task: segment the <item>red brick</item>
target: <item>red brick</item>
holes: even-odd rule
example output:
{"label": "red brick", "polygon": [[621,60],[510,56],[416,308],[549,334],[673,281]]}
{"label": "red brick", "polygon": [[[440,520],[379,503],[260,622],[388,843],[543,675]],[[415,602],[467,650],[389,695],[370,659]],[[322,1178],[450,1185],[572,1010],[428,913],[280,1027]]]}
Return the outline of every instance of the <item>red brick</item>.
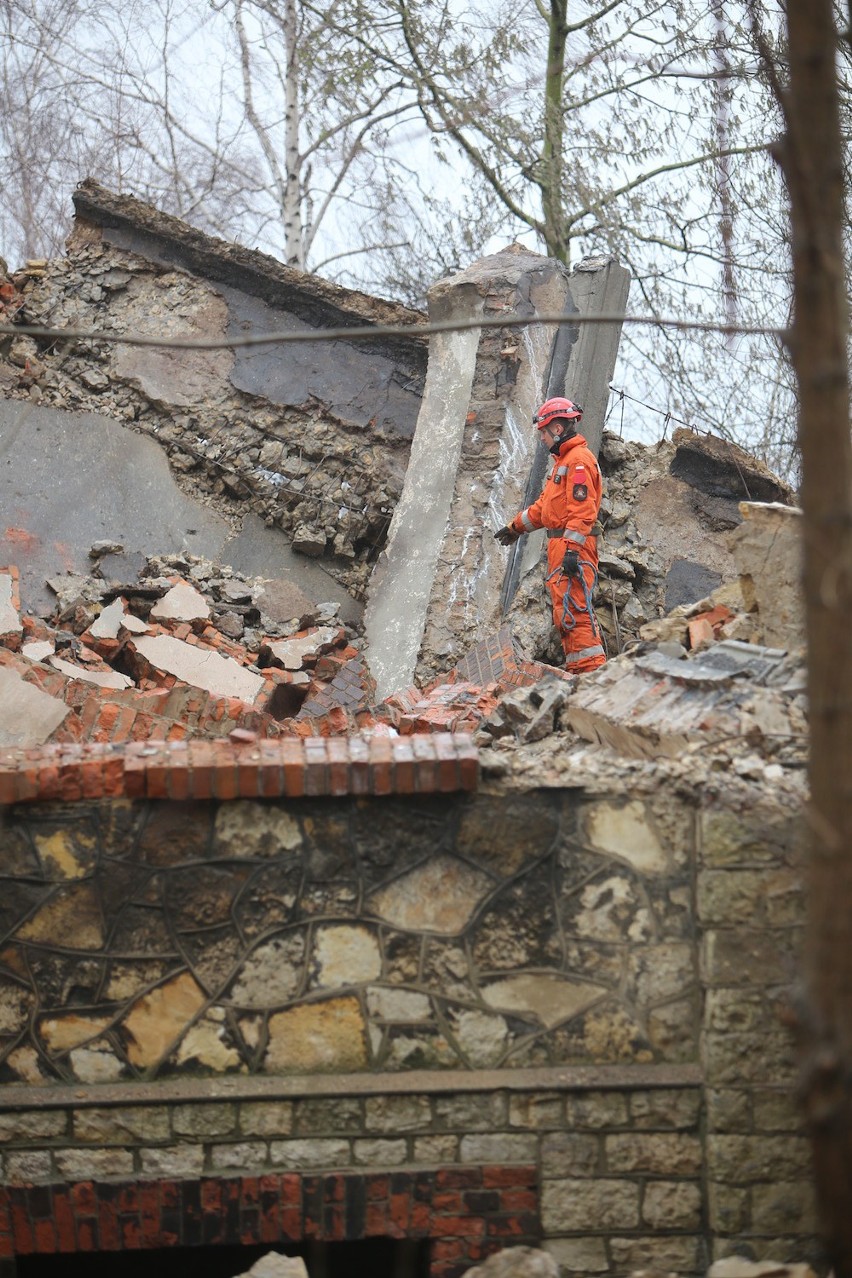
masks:
{"label": "red brick", "polygon": [[334,796],[340,796],[347,795],[350,791],[350,758],[349,743],[347,739],[331,737],[327,740],[326,747],[329,764],[329,793]]}
{"label": "red brick", "polygon": [[33,1227],[34,1237],[34,1244],[36,1252],[40,1254],[51,1254],[57,1251],[57,1240],[55,1227],[52,1220],[40,1220],[35,1222]]}
{"label": "red brick", "polygon": [[302,1211],[300,1207],[283,1207],[280,1212],[280,1236],[293,1241],[300,1240],[303,1235]]}
{"label": "red brick", "polygon": [[458,1190],[447,1190],[433,1195],[432,1205],[434,1212],[438,1213],[443,1212],[448,1212],[457,1214],[464,1209],[463,1198],[462,1193]]}
{"label": "red brick", "polygon": [[96,1216],[98,1208],[96,1195],[93,1183],[88,1181],[74,1183],[70,1188],[70,1199],[75,1218],[79,1221],[81,1217]]}
{"label": "red brick", "polygon": [[390,1185],[390,1180],[388,1175],[372,1175],[365,1178],[366,1197],[368,1201],[372,1202],[380,1200],[386,1200],[388,1196]]}
{"label": "red brick", "polygon": [[121,1246],[121,1235],[116,1211],[114,1205],[101,1199],[98,1205],[98,1219],[100,1246],[102,1250],[111,1251],[118,1251]]}
{"label": "red brick", "polygon": [[93,1220],[86,1220],[77,1222],[77,1251],[82,1253],[89,1252],[95,1252],[99,1250],[97,1226]]}
{"label": "red brick", "polygon": [[464,1189],[480,1187],[483,1183],[483,1175],[481,1169],[475,1168],[447,1168],[439,1170],[435,1176],[435,1183],[437,1189],[450,1188],[457,1188]]}
{"label": "red brick", "polygon": [[141,1240],[141,1246],[151,1248],[160,1246],[160,1192],[157,1182],[139,1184],[139,1201]]}
{"label": "red brick", "polygon": [[11,1217],[16,1254],[31,1254],[35,1249],[35,1241],[28,1213],[22,1203],[13,1202],[11,1209]]}
{"label": "red brick", "polygon": [[499,1194],[500,1202],[500,1208],[504,1213],[527,1212],[537,1212],[539,1207],[538,1194],[532,1190],[522,1189],[505,1189]]}
{"label": "red brick", "polygon": [[431,1247],[431,1256],[433,1261],[453,1261],[462,1259],[467,1253],[464,1241],[459,1238],[446,1239],[436,1238]]}
{"label": "red brick", "polygon": [[416,767],[414,751],[409,738],[392,740],[394,783],[394,793],[401,794],[414,794],[416,787]]}
{"label": "red brick", "polygon": [[484,1237],[486,1230],[485,1219],[463,1215],[458,1217],[448,1216],[442,1216],[434,1221],[433,1227],[439,1236],[457,1236],[469,1238],[475,1238]]}
{"label": "red brick", "polygon": [[415,736],[411,738],[415,761],[415,780],[417,793],[435,793],[438,789],[438,767],[433,736]]}
{"label": "red brick", "polygon": [[305,793],[305,760],[304,745],[302,741],[291,739],[286,739],[281,742],[281,753],[286,795],[290,798],[303,797]]}
{"label": "red brick", "polygon": [[524,1188],[535,1187],[537,1183],[536,1169],[531,1166],[487,1166],[482,1169],[482,1181],[484,1188],[501,1187]]}
{"label": "red brick", "polygon": [[364,1233],[366,1237],[377,1236],[383,1236],[389,1231],[389,1204],[385,1201],[378,1203],[368,1203],[366,1208]]}
{"label": "red brick", "polygon": [[368,744],[369,756],[369,792],[376,795],[386,795],[392,793],[392,746],[390,738],[381,734],[376,734],[371,737]]}

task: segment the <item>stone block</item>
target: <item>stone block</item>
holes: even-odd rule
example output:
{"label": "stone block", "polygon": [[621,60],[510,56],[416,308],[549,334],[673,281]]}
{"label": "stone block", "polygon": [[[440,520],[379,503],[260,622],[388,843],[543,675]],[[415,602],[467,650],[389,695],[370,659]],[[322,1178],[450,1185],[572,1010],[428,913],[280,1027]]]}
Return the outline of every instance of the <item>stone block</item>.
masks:
{"label": "stone block", "polygon": [[[625,1126],[629,1124],[627,1095],[617,1092],[590,1092],[566,1097],[566,1117],[568,1125],[580,1129],[586,1128],[593,1129]],[[635,1103],[636,1097],[631,1097],[631,1103]]]}
{"label": "stone block", "polygon": [[811,1173],[810,1145],[807,1138],[792,1136],[714,1134],[707,1138],[707,1167],[709,1176],[713,1179],[731,1184],[746,1185],[759,1181],[790,1180],[808,1177]]}
{"label": "stone block", "polygon": [[512,1095],[509,1100],[509,1126],[531,1129],[550,1129],[563,1127],[563,1098],[557,1094],[542,1094],[535,1093],[527,1095]]}
{"label": "stone block", "polygon": [[805,828],[802,816],[792,818],[774,808],[767,810],[757,806],[745,815],[729,811],[704,809],[699,815],[699,839],[700,857],[706,867],[735,867],[796,865],[800,863],[805,842]]}
{"label": "stone block", "polygon": [[698,1235],[673,1236],[666,1237],[648,1237],[642,1238],[614,1237],[610,1239],[610,1249],[614,1265],[623,1270],[649,1270],[658,1274],[682,1274],[700,1272],[703,1268],[703,1239]]}
{"label": "stone block", "polygon": [[777,1034],[709,1034],[705,1036],[704,1053],[705,1076],[708,1084],[718,1087],[760,1086],[767,1081],[766,1061],[772,1061],[772,1081],[780,1085],[787,1083],[792,1087],[798,1074],[793,1046],[786,1031]]}
{"label": "stone block", "polygon": [[751,1092],[747,1090],[728,1088],[708,1088],[706,1095],[707,1117],[708,1130],[712,1132],[723,1132],[743,1134],[751,1130]]}
{"label": "stone block", "polygon": [[166,1106],[135,1106],[97,1109],[83,1109],[75,1111],[73,1118],[73,1135],[76,1140],[97,1143],[103,1145],[114,1143],[126,1144],[137,1143],[148,1143],[170,1139],[169,1112]]}
{"label": "stone block", "polygon": [[602,1169],[602,1151],[600,1137],[591,1134],[572,1132],[552,1132],[541,1136],[541,1168],[543,1177],[594,1177]]}
{"label": "stone block", "polygon": [[56,1168],[61,1177],[70,1181],[130,1176],[134,1169],[134,1156],[132,1151],[116,1148],[97,1148],[75,1149],[66,1148],[55,1150],[53,1154]]}
{"label": "stone block", "polygon": [[361,1101],[357,1098],[311,1098],[298,1101],[295,1107],[295,1116],[294,1129],[299,1136],[314,1135],[338,1135],[345,1133],[362,1132],[364,1125],[364,1120]]}
{"label": "stone block", "polygon": [[684,1133],[645,1133],[638,1135],[624,1133],[606,1136],[604,1141],[606,1164],[609,1172],[628,1173],[648,1172],[660,1175],[692,1175],[701,1172],[702,1152],[699,1137]]}
{"label": "stone block", "polygon": [[29,1184],[50,1181],[52,1177],[52,1161],[50,1151],[46,1150],[9,1151],[4,1158],[4,1184],[11,1185]]}
{"label": "stone block", "polygon": [[429,1098],[425,1096],[404,1096],[387,1096],[368,1098],[365,1103],[365,1127],[367,1131],[387,1133],[397,1133],[403,1131],[428,1131],[432,1124],[432,1117]]}
{"label": "stone block", "polygon": [[779,1024],[776,1010],[765,992],[747,990],[740,987],[730,988],[722,987],[707,991],[705,1006],[705,1027],[708,1032],[719,1034],[739,1033],[750,1034],[778,1030]]}
{"label": "stone block", "polygon": [[653,1229],[662,1231],[675,1230],[696,1231],[700,1229],[702,1204],[700,1188],[698,1184],[681,1181],[651,1181],[646,1183],[642,1204],[642,1222]]}
{"label": "stone block", "polygon": [[250,1175],[263,1169],[267,1163],[267,1145],[261,1141],[247,1141],[212,1145],[209,1151],[209,1162],[211,1169],[240,1171],[244,1174]]}
{"label": "stone block", "polygon": [[459,1138],[454,1135],[439,1135],[435,1136],[415,1137],[413,1143],[413,1160],[415,1164],[423,1166],[431,1166],[454,1163],[458,1161]]}
{"label": "stone block", "polygon": [[708,1209],[708,1228],[713,1234],[740,1233],[747,1229],[750,1219],[750,1189],[710,1180],[707,1187]]}
{"label": "stone block", "polygon": [[695,946],[690,942],[671,942],[663,945],[635,945],[630,948],[628,959],[628,978],[630,994],[640,1006],[651,1005],[678,997],[693,986],[696,980]]}
{"label": "stone block", "polygon": [[65,1134],[68,1123],[68,1112],[61,1109],[55,1110],[39,1110],[12,1112],[0,1114],[0,1141],[4,1146],[17,1141],[31,1141],[35,1139],[57,1137]]}
{"label": "stone block", "polygon": [[236,1132],[237,1118],[237,1109],[234,1104],[226,1102],[201,1102],[196,1104],[183,1104],[175,1105],[172,1110],[172,1126],[175,1134],[201,1137],[227,1135]]}
{"label": "stone block", "polygon": [[763,925],[777,926],[804,922],[804,896],[801,879],[797,870],[785,866],[758,870],[733,868],[707,869],[697,876],[697,916],[703,924],[729,927],[741,924],[751,928]]}
{"label": "stone block", "polygon": [[729,545],[736,562],[746,610],[758,613],[761,641],[768,646],[789,649],[804,646],[804,604],[802,594],[802,511],[777,502],[743,502],[739,507],[744,521],[729,534]]}
{"label": "stone block", "polygon": [[272,1141],[269,1146],[270,1160],[273,1165],[299,1171],[306,1169],[326,1169],[330,1170],[349,1166],[351,1162],[351,1154],[349,1142],[345,1140],[327,1139]]}
{"label": "stone block", "polygon": [[800,1134],[804,1126],[804,1119],[800,1107],[791,1090],[755,1090],[752,1094],[752,1104],[754,1132],[783,1132]]}
{"label": "stone block", "polygon": [[634,1230],[639,1224],[639,1185],[627,1180],[604,1178],[584,1180],[570,1179],[544,1181],[541,1190],[541,1219],[546,1234],[558,1234],[564,1232],[587,1232],[591,1230]]}
{"label": "stone block", "polygon": [[794,1182],[776,1181],[766,1184],[757,1184],[752,1187],[750,1232],[775,1237],[780,1234],[795,1235],[801,1234],[810,1235],[817,1232],[818,1225],[815,1194],[811,1182],[805,1177]]}
{"label": "stone block", "polygon": [[561,1238],[550,1239],[544,1242],[543,1247],[556,1261],[564,1278],[573,1278],[573,1275],[587,1273],[592,1274],[608,1272],[610,1266],[604,1239],[594,1236]]}
{"label": "stone block", "polygon": [[702,946],[701,967],[703,980],[710,986],[741,986],[776,987],[794,977],[800,941],[799,929],[786,929],[782,931],[756,931],[748,927],[738,930],[720,929],[707,932]]}
{"label": "stone block", "polygon": [[205,1159],[205,1150],[202,1144],[178,1144],[148,1149],[143,1148],[140,1152],[140,1169],[143,1176],[171,1178],[200,1176],[204,1169]]}
{"label": "stone block", "polygon": [[[681,1089],[664,1088],[633,1092],[629,1096],[630,1115],[629,1124],[633,1128],[668,1130],[689,1130],[697,1127],[701,1108],[701,1094],[699,1089]],[[629,1125],[626,1118],[622,1125]]]}
{"label": "stone block", "polygon": [[353,1157],[355,1165],[362,1165],[377,1169],[394,1166],[404,1163],[407,1157],[407,1146],[405,1140],[395,1140],[375,1138],[353,1141]]}
{"label": "stone block", "polygon": [[488,1164],[530,1163],[536,1161],[538,1152],[538,1138],[535,1134],[505,1133],[479,1134],[462,1136],[460,1143],[460,1162],[465,1163]]}
{"label": "stone block", "polygon": [[432,1103],[436,1126],[462,1133],[469,1133],[473,1131],[491,1131],[504,1129],[507,1124],[507,1099],[506,1092],[496,1092],[481,1094],[461,1094],[436,1097]]}
{"label": "stone block", "polygon": [[271,1100],[270,1101],[242,1102],[239,1107],[239,1127],[242,1135],[255,1136],[283,1136],[290,1135],[293,1129],[294,1115],[294,1106],[292,1102]]}

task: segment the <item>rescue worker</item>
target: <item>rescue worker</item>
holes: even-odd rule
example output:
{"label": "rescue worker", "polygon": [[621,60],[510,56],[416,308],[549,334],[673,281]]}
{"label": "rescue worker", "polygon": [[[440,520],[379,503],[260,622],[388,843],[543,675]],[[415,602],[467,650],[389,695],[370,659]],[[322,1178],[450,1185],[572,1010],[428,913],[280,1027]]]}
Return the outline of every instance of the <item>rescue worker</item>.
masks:
{"label": "rescue worker", "polygon": [[602,497],[602,480],[597,460],[576,428],[583,414],[580,406],[565,398],[555,397],[543,403],[534,418],[542,440],[556,460],[539,499],[494,534],[502,545],[510,545],[525,533],[544,527],[547,531],[547,584],[552,602],[554,622],[560,633],[567,672],[586,673],[606,662],[600,627],[593,611],[592,596],[597,579],[598,553],[595,529]]}

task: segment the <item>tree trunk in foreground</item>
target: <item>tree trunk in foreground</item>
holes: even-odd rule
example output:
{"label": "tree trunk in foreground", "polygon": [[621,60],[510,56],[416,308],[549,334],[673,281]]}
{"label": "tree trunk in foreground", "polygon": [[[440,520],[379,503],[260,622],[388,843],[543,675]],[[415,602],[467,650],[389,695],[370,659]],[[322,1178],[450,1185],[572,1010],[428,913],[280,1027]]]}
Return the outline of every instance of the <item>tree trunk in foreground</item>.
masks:
{"label": "tree trunk in foreground", "polygon": [[805,594],[811,734],[810,776],[812,801],[808,887],[809,911],[805,961],[806,990],[801,1022],[804,1102],[813,1137],[817,1196],[837,1278],[852,1278],[852,944],[849,937],[852,918],[852,445],[850,439],[847,333],[848,320],[843,253],[843,172],[835,62],[837,38],[831,0],[787,0],[790,67],[789,91],[780,95],[788,123],[781,156],[791,200],[795,308],[791,352],[800,394],[799,439],[802,457]]}

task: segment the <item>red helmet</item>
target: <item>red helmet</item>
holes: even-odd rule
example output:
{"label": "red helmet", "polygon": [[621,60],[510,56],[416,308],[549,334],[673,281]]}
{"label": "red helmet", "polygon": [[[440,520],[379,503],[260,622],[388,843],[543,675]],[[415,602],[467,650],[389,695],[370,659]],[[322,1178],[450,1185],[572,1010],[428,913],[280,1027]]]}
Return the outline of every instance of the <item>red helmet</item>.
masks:
{"label": "red helmet", "polygon": [[534,416],[533,420],[539,430],[549,426],[556,419],[560,418],[579,421],[582,416],[582,408],[577,404],[565,398],[555,397],[544,402]]}

